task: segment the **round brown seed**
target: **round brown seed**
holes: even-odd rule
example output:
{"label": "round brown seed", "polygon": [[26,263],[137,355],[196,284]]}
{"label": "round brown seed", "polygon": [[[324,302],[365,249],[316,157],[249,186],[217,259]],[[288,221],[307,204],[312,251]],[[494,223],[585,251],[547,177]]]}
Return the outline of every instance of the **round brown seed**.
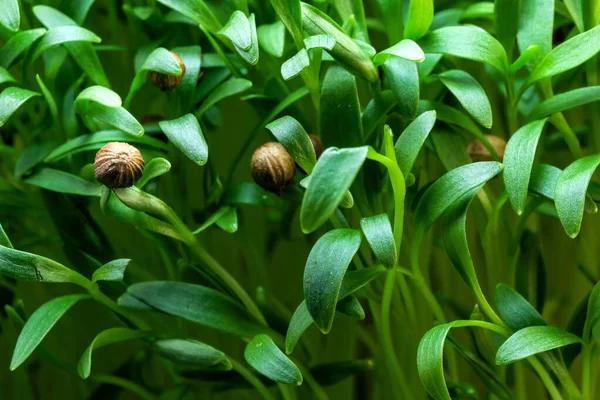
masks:
{"label": "round brown seed", "polygon": [[296,169],[295,162],[282,145],[276,142],[269,142],[257,148],[252,157],[251,162],[251,173],[252,177],[257,184],[267,190],[275,193],[279,193],[293,180]]}
{"label": "round brown seed", "polygon": [[120,142],[110,142],[103,147],[97,152],[94,164],[94,173],[97,180],[102,184],[110,188],[124,188],[133,186],[142,175],[144,167],[144,160],[138,149],[126,143]]}
{"label": "round brown seed", "polygon": [[175,76],[162,73],[155,71],[150,71],[149,76],[152,83],[162,91],[172,91],[178,86],[182,83],[185,73],[186,69],[185,65],[179,56],[175,52],[170,52],[178,63],[182,71],[181,75]]}

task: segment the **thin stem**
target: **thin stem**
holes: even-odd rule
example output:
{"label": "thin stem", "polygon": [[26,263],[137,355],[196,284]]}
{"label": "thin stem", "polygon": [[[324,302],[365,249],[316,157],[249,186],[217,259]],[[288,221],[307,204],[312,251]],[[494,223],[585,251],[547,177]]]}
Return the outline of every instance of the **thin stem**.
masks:
{"label": "thin stem", "polygon": [[392,337],[390,320],[391,308],[391,304],[396,274],[394,269],[388,270],[384,286],[381,307],[381,328],[380,332],[382,340],[382,345],[384,352],[384,356],[389,368],[390,374],[393,378],[395,376],[399,381],[400,387],[404,390],[408,387],[408,383],[401,367],[399,363],[394,349]]}
{"label": "thin stem", "polygon": [[544,368],[540,362],[535,357],[531,357],[527,359],[532,367],[536,372],[544,384],[550,395],[553,400],[564,400],[558,389],[555,384],[548,372]]}
{"label": "thin stem", "polygon": [[89,377],[96,381],[110,384],[121,387],[132,392],[136,394],[145,400],[156,400],[158,397],[149,392],[144,388],[131,381],[116,376],[105,374],[94,374]]}
{"label": "thin stem", "polygon": [[274,398],[271,394],[269,390],[256,375],[249,370],[243,365],[232,358],[228,358],[232,365],[233,369],[241,375],[256,389],[263,399],[270,400],[274,400]]}

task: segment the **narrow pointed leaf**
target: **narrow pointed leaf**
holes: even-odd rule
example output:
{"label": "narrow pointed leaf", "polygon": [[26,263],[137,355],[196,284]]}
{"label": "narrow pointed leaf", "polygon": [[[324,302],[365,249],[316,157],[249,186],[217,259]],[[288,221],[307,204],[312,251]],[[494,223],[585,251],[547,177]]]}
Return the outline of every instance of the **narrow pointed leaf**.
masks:
{"label": "narrow pointed leaf", "polygon": [[543,318],[535,308],[522,296],[512,288],[504,284],[500,284],[496,287],[495,298],[495,302],[498,308],[499,312],[503,319],[511,329],[517,331],[530,326],[542,326],[547,324]]}
{"label": "narrow pointed leaf", "polygon": [[0,66],[6,68],[10,68],[13,63],[22,55],[41,37],[47,32],[45,28],[37,28],[19,32],[9,39],[0,50]]}
{"label": "narrow pointed leaf", "polygon": [[347,229],[338,229],[329,232],[322,236],[313,247],[307,261],[304,274],[304,292],[307,308],[315,323],[323,333],[328,333],[331,328],[344,275],[352,259],[360,246],[361,236],[359,231]]}
{"label": "narrow pointed leaf", "polygon": [[159,126],[172,143],[184,154],[191,160],[198,165],[203,166],[208,160],[208,146],[204,138],[199,122],[193,114],[187,114],[175,120],[164,120],[159,122]]}
{"label": "narrow pointed leaf", "polygon": [[92,359],[93,350],[113,344],[131,340],[143,338],[148,336],[151,333],[147,331],[142,331],[125,328],[111,328],[101,332],[97,335],[83,353],[77,367],[79,375],[84,379],[89,377],[91,373]]}
{"label": "narrow pointed leaf", "polygon": [[333,147],[326,150],[319,159],[311,175],[310,183],[303,199],[300,216],[302,230],[306,233],[312,232],[325,223],[339,205],[345,194],[352,184],[366,157],[368,148],[364,146],[355,148],[339,149]]}
{"label": "narrow pointed leaf", "polygon": [[[287,332],[285,345],[286,349],[286,353],[291,354],[294,350],[302,334],[313,324],[313,320],[307,308],[305,299],[303,300],[295,311],[290,321]],[[347,296],[355,292],[387,271],[382,265],[378,267],[366,268],[361,270],[346,272],[339,294],[339,300],[343,299]]]}
{"label": "narrow pointed leaf", "polygon": [[220,370],[230,370],[232,367],[231,363],[224,353],[204,343],[190,339],[164,339],[153,342],[153,350],[158,354],[176,363],[191,366],[203,368],[210,368]]}
{"label": "narrow pointed leaf", "polygon": [[252,336],[261,333],[267,332],[268,328],[257,321],[237,302],[230,297],[207,287],[180,282],[155,281],[135,284],[128,288],[127,293],[143,303],[165,313],[183,318],[207,327],[244,337]]}
{"label": "narrow pointed leaf", "polygon": [[600,155],[592,155],[577,160],[564,169],[557,182],[555,192],[555,204],[558,215],[562,225],[566,232],[571,238],[575,238],[578,234],[581,226],[585,204],[586,193],[591,179],[594,172],[600,163]]}
{"label": "narrow pointed leaf", "polygon": [[361,228],[375,255],[380,263],[390,268],[396,265],[397,251],[392,231],[391,223],[387,214],[380,214],[375,216],[364,218],[362,218],[360,222]]}
{"label": "narrow pointed leaf", "polygon": [[540,136],[545,125],[546,119],[532,122],[524,126],[512,135],[506,146],[504,154],[504,164],[505,168],[503,176],[505,187],[512,205],[515,210],[518,214],[522,213],[525,207],[531,172]]}
{"label": "narrow pointed leaf", "polygon": [[38,93],[16,87],[9,87],[0,93],[0,128],[4,125],[12,115],[15,112],[28,100],[36,96],[40,96],[40,94]]}
{"label": "narrow pointed leaf", "polygon": [[19,5],[18,0],[0,0],[0,10],[3,10],[0,14],[0,25],[2,25],[9,30],[15,32],[19,31],[20,21],[20,16]]}
{"label": "narrow pointed leaf", "polygon": [[409,39],[416,40],[425,34],[428,30],[433,20],[434,8],[434,4],[433,0],[410,0],[408,8],[408,13],[404,32],[404,36]]}
{"label": "narrow pointed leaf", "polygon": [[289,116],[285,116],[272,122],[266,126],[283,146],[296,162],[306,173],[310,175],[317,161],[315,151],[310,138],[300,123],[295,119]]}
{"label": "narrow pointed leaf", "polygon": [[128,266],[131,261],[130,259],[117,259],[105,264],[99,268],[93,273],[92,280],[93,282],[100,281],[122,281],[124,277],[125,272]]}
{"label": "narrow pointed leaf", "polygon": [[519,330],[507,339],[498,350],[496,357],[496,363],[499,365],[504,365],[512,363],[540,353],[575,343],[581,342],[580,338],[570,333],[555,327],[547,326],[531,326]]}
{"label": "narrow pointed leaf", "polygon": [[450,70],[438,75],[443,84],[454,94],[461,104],[475,120],[488,129],[492,127],[492,112],[490,103],[486,94],[481,86],[471,75],[464,71],[460,70]]}
{"label": "narrow pointed leaf", "polygon": [[49,190],[61,193],[76,194],[76,195],[100,197],[100,186],[84,179],[78,176],[60,170],[48,168],[41,168],[32,175],[23,180],[27,183]]}
{"label": "narrow pointed leaf", "polygon": [[591,86],[576,89],[556,95],[544,101],[534,108],[528,117],[529,120],[533,120],[543,118],[551,115],[560,112],[594,102],[600,101],[600,86]]}
{"label": "narrow pointed leaf", "polygon": [[278,348],[270,337],[266,334],[256,335],[247,345],[244,352],[244,356],[249,365],[251,366],[263,375],[276,382],[286,384],[301,385],[303,380],[302,374],[296,365]]}
{"label": "narrow pointed leaf", "polygon": [[452,26],[438,29],[429,33],[420,40],[419,44],[425,53],[433,53],[449,55],[477,61],[488,64],[492,66],[501,72],[507,71],[508,63],[506,53],[503,47],[497,40],[484,30],[480,28],[471,26]]}
{"label": "narrow pointed leaf", "polygon": [[383,70],[388,83],[398,105],[401,114],[409,118],[413,118],[417,114],[420,91],[418,70],[415,63],[399,57],[390,57],[383,65]]}
{"label": "narrow pointed leaf", "polygon": [[396,142],[395,147],[396,158],[399,166],[405,177],[410,173],[421,149],[433,127],[437,116],[436,111],[426,111],[420,115],[405,129]]}
{"label": "narrow pointed leaf", "polygon": [[235,78],[228,80],[218,86],[204,101],[196,114],[199,117],[210,108],[217,103],[225,98],[244,92],[252,87],[252,82],[248,80],[240,78]]}
{"label": "narrow pointed leaf", "polygon": [[529,78],[529,83],[533,83],[541,79],[548,78],[576,67],[582,64],[597,54],[600,50],[600,25],[590,30],[579,34],[561,44],[555,48],[545,57],[540,62],[532,72]]}
{"label": "narrow pointed leaf", "polygon": [[39,307],[31,316],[27,321],[20,334],[16,344],[10,366],[11,371],[19,367],[31,354],[38,346],[52,328],[64,314],[68,310],[79,301],[90,297],[87,295],[77,294],[59,297],[51,300]]}

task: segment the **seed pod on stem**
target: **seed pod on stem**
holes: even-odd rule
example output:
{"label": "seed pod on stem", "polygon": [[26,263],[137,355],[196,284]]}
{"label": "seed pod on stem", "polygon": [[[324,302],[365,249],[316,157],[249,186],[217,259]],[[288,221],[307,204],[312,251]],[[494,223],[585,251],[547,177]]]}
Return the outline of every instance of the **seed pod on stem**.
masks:
{"label": "seed pod on stem", "polygon": [[257,148],[252,157],[251,162],[251,176],[258,185],[267,190],[275,193],[279,193],[293,180],[296,169],[295,161],[280,143],[274,142],[268,142]]}
{"label": "seed pod on stem", "polygon": [[155,71],[150,71],[149,76],[150,79],[153,84],[162,91],[172,91],[178,86],[182,83],[186,70],[185,65],[179,56],[175,52],[170,52],[173,56],[179,65],[182,71],[180,75],[170,75],[162,73]]}
{"label": "seed pod on stem", "polygon": [[142,175],[144,167],[144,160],[138,149],[126,143],[120,142],[109,142],[97,152],[94,164],[94,175],[99,182],[109,188],[126,188],[134,185]]}

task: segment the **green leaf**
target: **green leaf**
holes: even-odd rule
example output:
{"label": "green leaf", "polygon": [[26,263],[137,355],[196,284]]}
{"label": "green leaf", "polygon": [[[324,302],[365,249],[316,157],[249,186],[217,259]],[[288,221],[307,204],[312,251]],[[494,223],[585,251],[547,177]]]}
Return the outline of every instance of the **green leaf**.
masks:
{"label": "green leaf", "polygon": [[23,54],[41,37],[47,32],[46,29],[38,28],[19,32],[9,39],[0,50],[0,66],[6,68],[10,68],[15,61]]}
{"label": "green leaf", "polygon": [[247,16],[241,11],[237,10],[232,13],[230,18],[226,25],[218,32],[218,34],[229,39],[235,47],[244,50],[249,50],[252,45],[251,30],[250,23]]}
{"label": "green leaf", "polygon": [[533,355],[575,343],[581,342],[580,338],[570,333],[555,327],[547,326],[531,326],[522,329],[516,332],[506,340],[498,350],[496,357],[496,363],[499,365],[506,365],[524,359]]}
{"label": "green leaf", "polygon": [[[424,235],[432,225],[444,212],[448,207],[454,203],[466,193],[483,184],[495,176],[502,171],[503,165],[498,162],[492,161],[490,162],[480,162],[468,164],[457,168],[450,171],[437,180],[425,191],[418,204],[415,213],[416,229],[414,243],[419,243]],[[418,251],[417,246],[413,245],[413,251]]]}
{"label": "green leaf", "polygon": [[130,259],[117,259],[105,264],[96,270],[93,274],[92,278],[92,282],[101,281],[123,281],[125,271],[131,261]]}
{"label": "green leaf", "polygon": [[285,26],[281,21],[277,21],[272,24],[262,25],[257,28],[258,43],[267,53],[275,57],[279,58],[283,56],[285,41]]}
{"label": "green leaf", "polygon": [[481,86],[471,75],[464,71],[460,70],[448,70],[438,75],[443,84],[451,91],[461,104],[477,122],[489,129],[492,127],[492,112],[490,103],[484,90]]}
{"label": "green leaf", "polygon": [[443,353],[445,340],[451,328],[474,326],[482,326],[480,321],[459,320],[436,326],[428,331],[422,338],[418,346],[417,359],[417,367],[420,379],[428,393],[436,400],[451,400],[445,381],[443,363]]}
{"label": "green leaf", "polygon": [[519,0],[499,0],[494,3],[495,20],[495,28],[496,36],[506,50],[507,54],[512,54],[517,33],[519,29],[519,21],[521,1]]}
{"label": "green leaf", "polygon": [[416,65],[415,63],[398,57],[390,57],[383,65],[383,70],[388,83],[398,105],[401,114],[407,117],[412,118],[417,115],[419,99],[419,77]]}
{"label": "green leaf", "polygon": [[383,65],[390,56],[396,56],[408,60],[408,61],[421,62],[425,60],[425,54],[418,44],[408,38],[399,42],[393,46],[378,53],[373,57],[373,61],[376,66]]}
{"label": "green leaf", "polygon": [[232,207],[225,206],[225,212],[215,222],[217,226],[227,232],[232,233],[236,232],[238,228],[238,224],[237,209]]}
{"label": "green leaf", "polygon": [[434,4],[433,0],[410,0],[408,8],[408,13],[404,30],[404,35],[406,38],[416,40],[425,34],[428,30],[432,22],[434,13]]}
{"label": "green leaf", "polygon": [[356,230],[344,229],[337,229],[327,233],[321,237],[313,247],[309,255],[304,272],[304,292],[307,308],[315,323],[323,333],[328,333],[332,325],[336,306],[344,275],[353,257],[358,250],[361,240],[360,232]]}
{"label": "green leaf", "polygon": [[304,44],[307,51],[313,49],[318,48],[330,51],[335,47],[336,42],[334,37],[330,35],[313,35],[315,36],[310,36],[304,39]]}
{"label": "green leaf", "polygon": [[22,281],[45,282],[68,282],[76,284],[86,288],[89,286],[89,282],[85,277],[61,264],[47,258],[33,254],[16,250],[0,245],[0,273],[12,278]]}
{"label": "green leaf", "polygon": [[512,288],[504,284],[500,284],[496,286],[495,298],[495,302],[498,308],[499,312],[503,319],[511,329],[518,331],[524,328],[532,326],[544,326],[546,323],[543,318],[535,308],[522,296]]}
{"label": "green leaf", "polygon": [[121,130],[134,136],[141,136],[144,132],[142,125],[126,110],[121,105],[121,99],[116,93],[102,86],[93,86],[85,89],[79,94],[75,100],[74,105],[75,112],[87,118],[93,117],[113,127]]}
{"label": "green leaf", "polygon": [[255,15],[252,13],[248,19],[250,30],[250,40],[251,46],[247,49],[242,48],[237,46],[235,42],[233,44],[234,48],[243,59],[247,62],[252,65],[256,65],[259,60],[259,47],[256,28]]}
{"label": "green leaf", "polygon": [[395,266],[397,257],[397,251],[389,218],[386,214],[380,214],[375,216],[364,218],[362,218],[360,222],[361,228],[375,255],[380,263],[390,268]]}
{"label": "green leaf", "polygon": [[[85,151],[91,151],[99,149],[109,142],[124,142],[151,147],[151,148],[165,151],[169,148],[165,143],[157,139],[147,136],[141,136],[137,137],[117,130],[107,130],[85,135],[81,135],[55,148],[44,160],[46,162],[55,162],[65,157]],[[146,169],[149,168],[147,164]]]}
{"label": "green leaf", "polygon": [[[341,200],[339,204],[339,207],[344,208],[352,208],[354,205],[354,199],[350,191],[351,190],[346,190],[343,195]],[[306,189],[308,189],[312,176],[311,174],[303,179],[299,182],[300,186]]]}
{"label": "green leaf", "polygon": [[590,30],[579,34],[559,45],[543,58],[537,66],[532,72],[528,80],[529,85],[541,79],[548,78],[576,67],[582,64],[597,54],[600,50],[600,25]]}
{"label": "green leaf", "polygon": [[177,47],[171,50],[176,54],[178,54],[185,66],[185,71],[183,79],[180,85],[176,88],[177,92],[176,98],[179,104],[179,110],[190,110],[195,107],[194,100],[199,79],[201,76],[201,69],[203,65],[202,54],[202,50],[200,46],[186,46],[184,47]]}
{"label": "green leaf", "polygon": [[208,160],[208,147],[197,119],[193,114],[187,114],[175,120],[164,120],[159,122],[159,126],[172,143],[193,162],[200,166],[204,165]]}
{"label": "green leaf", "polygon": [[583,333],[584,340],[589,341],[591,334],[596,342],[600,339],[600,332],[597,325],[600,320],[600,283],[596,283],[593,288],[590,294],[587,307],[587,311]]}
{"label": "green leaf", "polygon": [[0,128],[4,125],[12,115],[15,112],[28,100],[36,96],[40,96],[40,94],[38,93],[16,87],[8,87],[0,93]]}
{"label": "green leaf", "polygon": [[[109,82],[106,76],[101,63],[92,44],[87,42],[74,41],[70,41],[63,44],[78,65],[83,69],[93,82],[99,85],[109,87]],[[67,26],[78,27],[78,24],[68,16],[53,8],[41,5],[33,6],[34,15],[49,29]]]}
{"label": "green leaf", "polygon": [[152,332],[135,330],[126,328],[110,328],[99,333],[92,341],[81,356],[77,369],[81,378],[86,379],[91,375],[92,355],[93,351],[97,349],[105,346],[130,340],[143,338],[149,336]]}
{"label": "green leaf", "polygon": [[305,172],[310,175],[317,161],[315,151],[310,138],[300,123],[295,119],[289,116],[285,116],[272,122],[266,126],[292,157]]}
{"label": "green leaf", "polygon": [[335,59],[345,68],[352,73],[362,77],[370,83],[374,83],[378,81],[378,75],[377,70],[370,58],[363,51],[355,41],[343,32],[342,28],[327,15],[315,7],[305,3],[301,3],[303,28],[312,36],[317,35],[331,35],[335,40],[335,47],[328,53]]}
{"label": "green leaf", "polygon": [[516,73],[524,66],[531,63],[536,60],[539,54],[540,50],[538,45],[531,45],[524,50],[518,58],[518,59],[511,64],[510,69],[511,73]]}
{"label": "green leaf", "polygon": [[517,40],[521,53],[525,52],[530,46],[535,45],[539,47],[539,52],[528,65],[529,69],[533,69],[543,57],[547,55],[552,49],[554,18],[554,0],[521,0],[521,10]]}
{"label": "green leaf", "polygon": [[[373,280],[385,273],[386,269],[383,266],[367,268],[355,271],[350,271],[345,274],[339,294],[338,301],[343,299],[357,291]],[[312,325],[313,321],[311,316],[307,308],[305,299],[303,300],[295,311],[290,321],[286,337],[286,353],[291,354],[303,333]]]}
{"label": "green leaf", "polygon": [[89,295],[77,294],[59,297],[51,300],[39,307],[31,316],[26,323],[18,338],[12,358],[9,370],[13,371],[21,365],[31,354],[38,346],[52,328],[64,314],[67,311],[80,300],[91,297]]}
{"label": "green leaf", "polygon": [[[194,235],[198,234],[219,221],[225,219],[231,218],[232,210],[234,215],[236,215],[235,222],[237,224],[237,214],[235,214],[235,208],[228,206],[223,206],[213,214],[199,227],[193,232]],[[232,228],[231,224],[228,225]],[[231,231],[226,229],[225,229],[227,231]],[[237,225],[236,229],[237,231]]]}
{"label": "green leaf", "polygon": [[204,101],[196,113],[199,118],[207,110],[217,103],[225,98],[244,92],[252,87],[252,82],[248,80],[239,78],[235,78],[228,80],[218,86]]}
{"label": "green leaf", "polygon": [[[363,143],[363,136],[361,120],[361,112],[355,77],[339,66],[331,66],[327,71],[324,78],[321,91],[319,129],[324,148],[333,146],[342,147],[349,147],[358,146]],[[341,114],[345,117],[340,118]]]}
{"label": "green leaf", "polygon": [[174,362],[199,367],[210,368],[220,370],[230,370],[232,367],[231,363],[224,353],[208,345],[198,341],[190,339],[164,339],[153,342],[153,350],[158,354]]}
{"label": "green leaf", "polygon": [[125,107],[129,107],[136,92],[140,90],[146,81],[150,71],[152,71],[167,75],[176,76],[180,76],[183,72],[182,68],[171,52],[164,48],[160,47],[152,51],[147,57],[132,82],[125,101]]}
{"label": "green leaf", "polygon": [[300,219],[303,232],[308,233],[313,232],[326,222],[338,206],[345,193],[351,186],[367,155],[368,147],[364,146],[356,148],[340,149],[331,147],[324,151],[319,159],[311,175],[311,180],[302,203]]}
{"label": "green leaf", "polygon": [[1,223],[0,224],[0,246],[6,247],[10,249],[12,249],[14,248],[12,244]]}
{"label": "green leaf", "polygon": [[263,375],[276,382],[286,384],[301,385],[303,380],[302,374],[296,365],[278,348],[270,337],[264,333],[253,338],[246,347],[244,352],[244,356],[249,365]]}
{"label": "green leaf", "polygon": [[531,112],[527,118],[530,120],[540,119],[551,115],[563,111],[600,100],[600,86],[590,86],[576,89],[563,93],[561,93],[550,98],[537,105]]}
{"label": "green leaf", "polygon": [[268,328],[257,321],[238,303],[228,296],[207,287],[180,282],[155,281],[136,284],[129,286],[126,293],[143,303],[167,314],[174,315],[210,328],[240,336],[245,337],[267,332]]}
{"label": "green leaf", "polygon": [[292,36],[297,46],[303,41],[303,33],[301,28],[302,24],[302,19],[301,2],[298,0],[271,0],[271,4],[278,16]]}
{"label": "green leaf", "polygon": [[222,26],[211,10],[207,6],[203,0],[188,0],[184,1],[176,0],[158,0],[158,2],[180,13],[193,20],[202,27],[215,34]]}
{"label": "green leaf", "polygon": [[19,31],[20,21],[20,16],[19,5],[18,0],[0,0],[0,10],[3,10],[0,14],[0,24],[9,30],[15,32]]}
{"label": "green leaf", "polygon": [[465,194],[455,202],[448,207],[442,219],[442,240],[445,251],[452,264],[468,287],[474,294],[481,291],[474,265],[469,249],[467,239],[466,226],[467,212],[473,199],[482,187],[476,187]]}
{"label": "green leaf", "polygon": [[[308,67],[310,63],[310,59],[306,48],[301,48],[295,55],[291,57],[281,64],[280,71],[282,78],[287,81],[292,79],[299,75]],[[320,36],[326,36],[325,34]]]}
{"label": "green leaf", "polygon": [[76,195],[100,197],[100,186],[90,182],[78,176],[59,170],[48,168],[42,168],[24,180],[26,183],[40,187],[49,190],[61,193],[76,194]]}
{"label": "green leaf", "polygon": [[287,81],[301,74],[310,64],[310,60],[307,52],[304,48],[299,50],[296,54],[284,62],[281,66],[280,72],[283,79]]}
{"label": "green leaf", "polygon": [[489,64],[501,72],[507,71],[508,67],[508,63],[506,53],[503,47],[497,40],[484,30],[480,28],[471,26],[452,26],[438,29],[429,33],[421,39],[419,44],[425,53],[434,53],[454,56]]}
{"label": "green leaf", "polygon": [[1,67],[0,68],[0,85],[7,83],[16,83],[17,81],[12,76],[5,68]]}
{"label": "green leaf", "polygon": [[433,127],[437,116],[436,111],[426,111],[420,115],[405,129],[396,142],[395,147],[395,152],[398,165],[406,178],[410,173],[421,149]]}
{"label": "green leaf", "polygon": [[351,295],[341,300],[339,300],[336,306],[336,311],[337,311],[354,319],[359,320],[363,320],[366,316],[365,312],[356,296]]}
{"label": "green leaf", "polygon": [[91,31],[77,26],[58,26],[60,27],[50,28],[42,38],[36,45],[31,56],[31,63],[45,52],[54,47],[69,42],[85,42],[100,43],[101,39]]}
{"label": "green leaf", "polygon": [[505,187],[512,205],[519,216],[524,210],[526,201],[530,178],[538,142],[546,122],[546,119],[532,122],[522,127],[516,132],[512,136],[507,143],[504,154],[504,162],[505,168],[503,176]]}
{"label": "green leaf", "polygon": [[149,181],[165,174],[170,171],[171,167],[171,163],[167,160],[161,157],[158,157],[151,160],[145,165],[142,177],[138,181],[136,185],[140,189],[144,187]]}
{"label": "green leaf", "polygon": [[591,179],[594,172],[600,163],[600,154],[585,157],[577,160],[564,169],[557,182],[555,190],[555,206],[562,225],[566,232],[571,238],[575,238],[578,234],[581,226],[585,204],[586,192]]}

